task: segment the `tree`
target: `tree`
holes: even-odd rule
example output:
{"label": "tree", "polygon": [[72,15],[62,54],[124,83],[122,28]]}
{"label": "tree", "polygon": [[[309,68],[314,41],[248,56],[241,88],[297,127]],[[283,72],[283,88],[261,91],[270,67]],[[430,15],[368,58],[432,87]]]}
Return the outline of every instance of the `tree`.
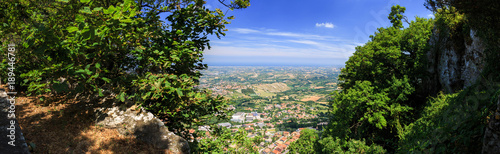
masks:
{"label": "tree", "polygon": [[300,138],[294,142],[290,144],[289,149],[291,154],[292,153],[299,153],[304,154],[311,153],[315,153],[315,149],[314,147],[315,143],[318,139],[319,138],[318,135],[314,129],[302,129],[300,133]]}
{"label": "tree", "polygon": [[228,128],[222,127],[221,128],[217,128],[211,133],[211,137],[205,138],[201,140],[199,146],[195,147],[194,151],[201,153],[236,153],[240,154],[251,153],[258,153],[253,147],[254,143],[261,140],[261,138],[257,138],[251,139],[247,137],[248,133],[244,130],[240,129],[236,132],[232,133]]}
{"label": "tree", "polygon": [[334,94],[334,99],[331,104],[331,110],[332,118],[330,123],[324,134],[328,136],[338,137],[344,139],[366,140],[368,145],[375,144],[379,144],[391,151],[397,145],[398,137],[403,131],[403,126],[412,121],[411,111],[415,108],[420,108],[424,103],[419,100],[424,100],[427,95],[417,95],[427,92],[419,88],[426,82],[418,82],[429,76],[425,73],[426,65],[426,59],[425,54],[429,49],[427,43],[432,33],[433,24],[432,20],[426,19],[418,18],[410,23],[408,28],[403,29],[401,21],[405,7],[394,6],[389,17],[394,27],[382,28],[378,28],[376,34],[369,37],[372,39],[364,45],[356,47],[356,51],[348,60],[345,67],[339,76],[340,84],[343,90]]}
{"label": "tree", "polygon": [[[68,97],[80,95],[99,98],[110,98],[118,102],[133,102],[143,107],[162,119],[167,119],[167,125],[169,129],[187,133],[187,129],[204,124],[215,112],[219,119],[227,118],[225,111],[227,107],[226,102],[220,97],[212,97],[210,92],[194,87],[199,83],[200,71],[208,67],[202,63],[203,50],[210,48],[208,35],[224,36],[225,26],[232,17],[226,17],[220,9],[211,10],[206,8],[203,0],[60,0],[10,0],[9,2],[0,4],[1,24],[0,23],[1,44],[5,45],[14,41],[17,45],[17,56],[21,58],[16,63],[15,72],[24,80],[16,82],[31,95],[54,94],[64,94]],[[249,4],[249,0],[237,0],[229,3],[221,0],[230,9],[246,8]],[[1,69],[5,70],[8,66],[7,61],[3,58]],[[168,14],[164,22],[159,18],[162,13]],[[8,35],[21,39],[17,41],[4,37]],[[7,55],[4,45],[0,49],[2,55]],[[40,97],[41,102],[45,99]]]}
{"label": "tree", "polygon": [[406,8],[398,5],[391,7],[391,12],[388,17],[388,18],[391,22],[395,28],[403,28],[402,20],[404,19],[406,23],[407,21],[408,25],[409,23],[406,17],[402,15],[405,12]]}

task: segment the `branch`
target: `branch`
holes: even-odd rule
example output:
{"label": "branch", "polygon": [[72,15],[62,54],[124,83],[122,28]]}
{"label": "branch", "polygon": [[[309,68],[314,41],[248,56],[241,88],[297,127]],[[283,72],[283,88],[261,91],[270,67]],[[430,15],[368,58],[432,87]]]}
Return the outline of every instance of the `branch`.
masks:
{"label": "branch", "polygon": [[230,8],[232,7],[224,3],[226,1],[224,0],[218,0],[220,3],[229,8]]}
{"label": "branch", "polygon": [[407,18],[406,16],[403,16],[404,21],[409,25],[410,25],[410,23]]}

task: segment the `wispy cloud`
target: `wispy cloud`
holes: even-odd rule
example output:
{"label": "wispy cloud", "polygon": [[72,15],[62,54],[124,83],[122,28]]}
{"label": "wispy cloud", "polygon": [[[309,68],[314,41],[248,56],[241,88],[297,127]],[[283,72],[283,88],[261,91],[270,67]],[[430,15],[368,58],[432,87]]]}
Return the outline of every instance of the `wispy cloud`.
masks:
{"label": "wispy cloud", "polygon": [[278,57],[288,57],[311,58],[344,58],[348,57],[351,53],[347,53],[328,51],[316,49],[293,48],[281,49],[283,48],[263,47],[255,48],[243,47],[219,46],[214,47],[208,52],[204,55],[209,55],[232,56],[255,56]]}
{"label": "wispy cloud", "polygon": [[312,45],[319,45],[321,44],[315,41],[307,40],[287,40],[290,42],[303,44]]}
{"label": "wispy cloud", "polygon": [[298,38],[315,39],[323,40],[328,39],[333,39],[333,37],[317,35],[305,34],[298,33],[284,32],[268,32],[263,34],[268,35],[275,36],[292,37]]}
{"label": "wispy cloud", "polygon": [[335,25],[331,23],[316,23],[316,27],[321,27],[330,28],[334,28]]}
{"label": "wispy cloud", "polygon": [[347,59],[355,51],[355,47],[363,44],[353,40],[345,39],[329,35],[322,35],[302,33],[281,31],[272,29],[268,29],[262,28],[258,29],[242,28],[230,28],[228,34],[222,40],[224,41],[214,40],[211,50],[204,53],[205,55],[225,57],[229,56],[246,57],[280,57],[314,59]]}
{"label": "wispy cloud", "polygon": [[236,28],[231,30],[234,31],[238,33],[246,34],[251,33],[259,33],[260,31],[252,29],[242,28]]}
{"label": "wispy cloud", "polygon": [[208,4],[203,6],[205,6],[205,8],[210,9],[214,8],[211,6],[213,5]]}
{"label": "wispy cloud", "polygon": [[436,17],[432,14],[428,14],[427,17],[430,18],[434,18]]}
{"label": "wispy cloud", "polygon": [[323,40],[328,39],[334,39],[333,37],[327,36],[315,35],[298,33],[288,32],[281,32],[271,29],[266,29],[260,30],[245,28],[233,28],[235,29],[231,29],[228,31],[233,31],[242,34],[258,34],[274,36],[291,37],[301,38],[314,39],[319,39]]}

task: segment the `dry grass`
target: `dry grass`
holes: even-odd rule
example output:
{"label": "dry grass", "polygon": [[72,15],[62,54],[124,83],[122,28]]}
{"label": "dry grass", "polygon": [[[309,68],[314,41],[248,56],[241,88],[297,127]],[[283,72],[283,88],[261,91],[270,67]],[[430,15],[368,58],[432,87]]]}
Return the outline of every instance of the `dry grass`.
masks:
{"label": "dry grass", "polygon": [[314,89],[321,89],[326,88],[322,86],[318,86],[320,87],[314,87]]}
{"label": "dry grass", "polygon": [[165,150],[157,149],[152,146],[137,140],[133,137],[121,135],[114,129],[103,128],[95,125],[92,107],[86,107],[88,103],[81,102],[74,99],[68,99],[62,96],[52,97],[53,101],[49,101],[49,103],[42,103],[35,97],[29,97],[18,94],[16,101],[16,114],[27,143],[34,143],[36,146],[32,153],[125,153],[131,153],[135,154],[142,153],[167,153]]}
{"label": "dry grass", "polygon": [[323,97],[320,96],[312,96],[305,98],[302,99],[300,100],[305,102],[306,101],[314,101],[315,102],[321,98]]}
{"label": "dry grass", "polygon": [[254,87],[257,91],[258,90],[264,91],[272,93],[277,92],[281,92],[291,89],[284,83],[275,83],[271,84],[262,84],[254,85]]}

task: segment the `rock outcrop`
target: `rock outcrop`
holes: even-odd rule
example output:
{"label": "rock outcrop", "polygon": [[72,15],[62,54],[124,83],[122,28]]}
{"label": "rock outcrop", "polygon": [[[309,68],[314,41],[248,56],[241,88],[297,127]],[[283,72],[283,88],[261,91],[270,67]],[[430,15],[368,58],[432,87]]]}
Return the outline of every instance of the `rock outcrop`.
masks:
{"label": "rock outcrop", "polygon": [[154,116],[153,114],[142,109],[137,109],[133,106],[128,108],[122,106],[120,107],[116,106],[111,108],[102,108],[97,110],[98,115],[98,120],[97,125],[109,128],[116,128],[120,134],[127,135],[134,135],[138,139],[145,142],[153,145],[158,148],[164,149],[168,149],[171,153],[178,153],[185,154],[190,153],[190,149],[187,141],[179,136],[171,132],[164,126],[163,122]]}
{"label": "rock outcrop", "polygon": [[24,137],[22,131],[16,118],[11,114],[15,114],[15,103],[13,100],[12,105],[8,99],[7,93],[2,89],[0,89],[0,110],[1,108],[0,115],[0,130],[0,153],[21,154],[30,153]]}
{"label": "rock outcrop", "polygon": [[435,30],[429,44],[434,48],[428,53],[429,65],[428,71],[432,74],[435,74],[439,82],[437,86],[440,86],[445,92],[450,93],[456,92],[458,90],[466,88],[472,85],[479,78],[484,66],[483,60],[484,58],[484,46],[479,37],[477,37],[474,30],[470,30],[470,36],[463,38],[463,40],[458,40],[447,37],[439,37]]}
{"label": "rock outcrop", "polygon": [[499,95],[497,102],[497,108],[495,113],[490,118],[488,125],[486,127],[485,134],[483,140],[483,146],[482,153],[487,154],[491,154],[500,153],[500,97]]}

